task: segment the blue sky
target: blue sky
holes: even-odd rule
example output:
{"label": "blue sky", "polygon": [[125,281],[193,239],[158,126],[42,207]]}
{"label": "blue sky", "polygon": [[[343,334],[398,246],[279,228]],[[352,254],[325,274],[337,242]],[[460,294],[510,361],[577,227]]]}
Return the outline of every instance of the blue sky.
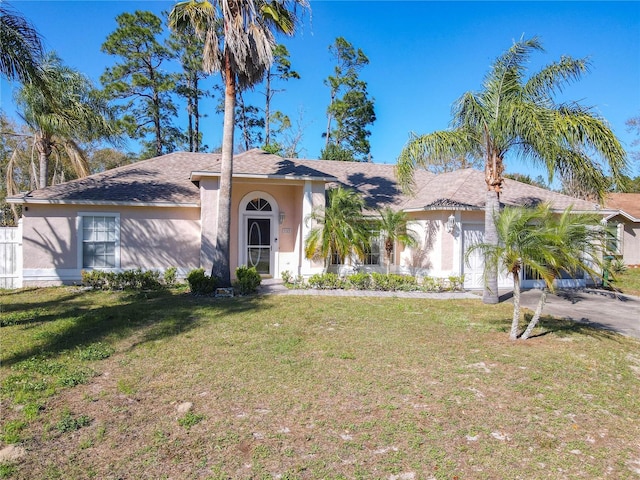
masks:
{"label": "blue sky", "polygon": [[[478,89],[493,60],[519,38],[539,35],[547,52],[532,57],[531,70],[536,69],[565,55],[590,58],[591,72],[565,90],[564,97],[592,107],[608,120],[614,131],[629,149],[635,137],[626,130],[625,121],[640,114],[640,2],[554,2],[519,2],[335,1],[311,1],[312,10],[295,38],[283,40],[290,52],[293,66],[303,78],[285,84],[286,91],[275,97],[275,107],[296,119],[302,110],[304,156],[316,159],[323,145],[321,135],[326,125],[325,113],[329,92],[322,82],[333,70],[327,47],[340,35],[367,54],[371,63],[361,73],[375,102],[377,120],[371,128],[371,152],[375,163],[394,163],[410,132],[423,133],[448,128],[451,106],[463,92]],[[115,15],[140,9],[158,13],[171,9],[173,1],[45,1],[13,0],[10,4],[27,17],[44,37],[48,49],[55,50],[67,64],[85,73],[97,83],[104,69],[115,60],[99,51],[101,44],[116,27]],[[202,121],[205,143],[212,146],[220,145],[222,120],[213,113],[213,104],[205,103],[204,108],[212,113]],[[538,175],[542,171],[517,158],[509,158],[506,171]],[[12,116],[11,87],[3,79],[1,87],[2,109]],[[632,174],[640,176],[640,166],[634,164]],[[256,92],[255,105],[262,104]]]}

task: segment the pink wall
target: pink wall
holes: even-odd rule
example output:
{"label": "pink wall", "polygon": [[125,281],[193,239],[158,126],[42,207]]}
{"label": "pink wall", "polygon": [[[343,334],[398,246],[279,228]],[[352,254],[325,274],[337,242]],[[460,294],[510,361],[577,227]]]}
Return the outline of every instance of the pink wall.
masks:
{"label": "pink wall", "polygon": [[57,268],[77,268],[77,240],[76,227],[77,207],[41,205],[28,205],[23,210],[23,268],[28,269]]}
{"label": "pink wall", "polygon": [[198,266],[200,247],[199,208],[171,208],[131,207],[64,205],[38,205],[30,204],[24,213],[23,228],[24,269],[79,269],[78,260],[78,236],[76,230],[76,223],[79,212],[88,213],[120,213],[120,247],[121,269],[139,268],[145,269],[175,267],[189,270]]}

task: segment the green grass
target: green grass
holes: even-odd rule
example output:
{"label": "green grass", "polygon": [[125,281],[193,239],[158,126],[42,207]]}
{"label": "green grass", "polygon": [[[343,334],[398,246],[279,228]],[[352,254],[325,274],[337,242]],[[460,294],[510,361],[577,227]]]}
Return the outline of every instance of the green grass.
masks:
{"label": "green grass", "polygon": [[629,268],[623,273],[616,275],[614,284],[614,288],[618,289],[624,293],[631,295],[640,296],[640,268]]}
{"label": "green grass", "polygon": [[[297,479],[336,478],[471,478],[636,478],[640,457],[640,355],[637,340],[546,317],[534,338],[525,342],[508,341],[512,305],[485,306],[476,300],[445,300],[292,296],[259,296],[225,299],[194,297],[175,291],[139,295],[123,293],[83,292],[71,287],[10,292],[1,296],[1,317],[12,319],[2,327],[1,373],[2,443],[20,443],[28,453],[22,460],[1,465],[0,476],[19,479],[70,478],[278,478]],[[177,406],[191,401],[194,413],[179,413]]]}

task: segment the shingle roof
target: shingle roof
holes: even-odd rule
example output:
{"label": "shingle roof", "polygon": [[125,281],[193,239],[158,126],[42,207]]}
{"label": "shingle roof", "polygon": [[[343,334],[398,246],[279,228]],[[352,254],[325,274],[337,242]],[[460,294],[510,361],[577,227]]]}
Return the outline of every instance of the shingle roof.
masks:
{"label": "shingle roof", "polygon": [[[395,178],[395,165],[317,160],[287,159],[255,149],[234,156],[234,175],[246,175],[259,177],[322,178],[331,185],[340,184],[357,189],[363,194],[370,210],[387,206],[407,210],[468,208],[473,209],[484,209],[486,190],[483,173],[472,168],[436,175],[424,170],[417,170],[415,180],[417,187],[414,197],[402,193]],[[180,152],[168,154],[61,184],[30,192],[24,199],[28,201],[87,203],[87,202],[198,205],[200,201],[198,188],[191,179],[192,172],[214,175],[220,174],[220,154]],[[576,210],[594,210],[594,204],[512,180],[506,179],[501,199],[502,204],[517,205],[550,202],[554,208],[563,209],[572,204]]]}
{"label": "shingle roof", "polygon": [[605,206],[610,209],[622,210],[636,219],[640,219],[640,193],[610,193],[605,200]]}

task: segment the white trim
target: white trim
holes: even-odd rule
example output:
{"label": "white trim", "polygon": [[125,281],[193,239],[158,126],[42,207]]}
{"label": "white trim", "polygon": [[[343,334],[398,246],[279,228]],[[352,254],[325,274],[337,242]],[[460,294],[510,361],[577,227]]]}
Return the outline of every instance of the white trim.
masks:
{"label": "white trim", "polygon": [[43,268],[36,268],[34,269],[23,269],[23,283],[28,284],[32,282],[55,282],[59,283],[72,282],[80,282],[82,278],[82,269],[57,269],[53,268],[49,269]]}
{"label": "white trim", "polygon": [[[266,218],[270,219],[270,250],[269,275],[276,278],[279,271],[279,232],[280,228],[279,219],[280,210],[276,199],[270,194],[263,191],[255,190],[245,195],[239,203],[238,210],[238,266],[244,265],[248,265],[247,252],[247,235],[246,222],[249,217],[256,218]],[[262,212],[258,211],[246,211],[247,206],[254,198],[261,198],[269,202],[271,206],[271,211]]]}
{"label": "white trim", "polygon": [[121,264],[121,258],[120,251],[121,247],[120,236],[121,228],[120,217],[120,213],[116,212],[92,212],[78,212],[76,218],[77,248],[77,266],[81,271],[83,268],[83,217],[93,217],[97,216],[106,217],[111,217],[115,218],[115,262],[115,267],[111,268],[100,268],[97,270],[108,270],[113,271],[119,269]]}
{"label": "white trim", "polygon": [[129,201],[125,202],[111,201],[72,200],[33,199],[22,197],[8,197],[6,200],[7,203],[11,203],[27,205],[37,204],[46,205],[72,205],[95,206],[115,206],[138,207],[180,208],[200,208],[200,203],[186,203],[164,202],[141,202]]}
{"label": "white trim", "polygon": [[[262,174],[240,173],[233,173],[233,178],[260,179],[286,180],[291,181],[295,180],[300,181],[312,181],[333,182],[337,181],[337,178],[333,176],[312,176],[290,175]],[[196,171],[191,172],[190,179],[193,183],[199,181],[204,177],[218,177],[222,174],[219,172]]]}
{"label": "white trim", "polygon": [[305,248],[304,242],[305,242],[312,228],[311,219],[307,224],[307,220],[313,211],[313,185],[311,181],[306,181],[303,188],[302,215],[300,222],[301,227],[299,233],[298,245],[300,246],[299,255],[299,268],[298,275],[312,275],[313,271],[311,260],[306,258],[304,254]]}

